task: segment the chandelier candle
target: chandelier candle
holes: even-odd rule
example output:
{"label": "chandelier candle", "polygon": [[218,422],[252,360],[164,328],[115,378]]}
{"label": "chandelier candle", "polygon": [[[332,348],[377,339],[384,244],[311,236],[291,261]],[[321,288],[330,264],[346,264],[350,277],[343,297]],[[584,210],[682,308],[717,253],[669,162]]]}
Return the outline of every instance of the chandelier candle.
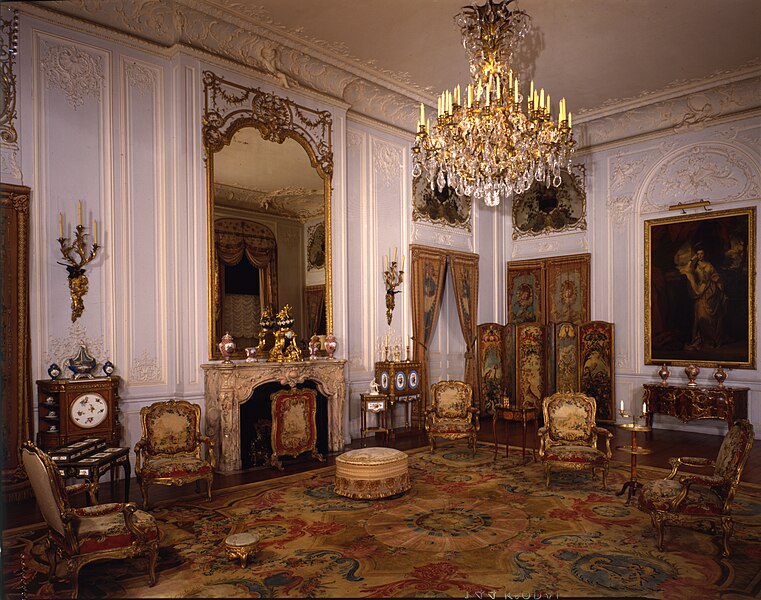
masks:
{"label": "chandelier candle", "polygon": [[514,0],[489,0],[483,5],[466,7],[455,17],[468,55],[472,82],[467,86],[466,105],[462,105],[460,84],[453,91],[445,90],[438,99],[437,121],[431,126],[422,103],[413,152],[413,177],[423,176],[432,189],[451,187],[459,194],[482,200],[487,206],[495,206],[513,193],[524,193],[537,180],[556,187],[561,184],[561,169],[569,167],[574,145],[571,113],[567,111],[565,97],[558,102],[558,119],[553,121],[550,94],[542,88],[537,91],[532,80],[527,98],[520,93],[519,78],[510,66],[511,57],[518,43],[528,31],[530,17],[522,10],[508,8]]}

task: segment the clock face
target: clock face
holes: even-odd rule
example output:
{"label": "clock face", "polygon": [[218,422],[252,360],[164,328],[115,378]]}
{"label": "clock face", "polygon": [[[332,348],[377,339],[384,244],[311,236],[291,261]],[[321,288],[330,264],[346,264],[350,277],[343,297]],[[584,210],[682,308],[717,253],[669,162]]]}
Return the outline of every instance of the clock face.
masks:
{"label": "clock face", "polygon": [[87,429],[95,427],[101,424],[108,417],[108,405],[105,399],[100,394],[94,393],[84,393],[77,397],[72,404],[70,410],[71,421],[78,426]]}

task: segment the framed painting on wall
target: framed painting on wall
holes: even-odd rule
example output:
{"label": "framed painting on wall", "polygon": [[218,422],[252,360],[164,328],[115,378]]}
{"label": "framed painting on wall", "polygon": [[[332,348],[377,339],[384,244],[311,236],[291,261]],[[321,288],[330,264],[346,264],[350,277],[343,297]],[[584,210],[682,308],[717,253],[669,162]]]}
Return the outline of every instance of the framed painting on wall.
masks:
{"label": "framed painting on wall", "polygon": [[452,187],[446,187],[442,192],[437,189],[432,190],[421,177],[413,178],[413,221],[421,221],[463,229],[469,232],[471,231],[471,212],[472,202],[469,196],[458,195]]}
{"label": "framed painting on wall", "polygon": [[507,302],[508,322],[516,324],[531,322],[545,323],[545,269],[543,261],[512,261],[507,263]]}
{"label": "framed painting on wall", "polygon": [[710,366],[722,365],[737,368],[756,368],[755,264],[756,248],[756,207],[685,215],[645,221],[645,266],[644,281],[645,303],[645,364],[660,364]]}
{"label": "framed painting on wall", "polygon": [[565,256],[548,259],[546,268],[547,278],[547,316],[548,322],[558,323],[563,322],[570,322],[577,324],[590,320],[590,254],[582,254]]}
{"label": "framed painting on wall", "polygon": [[513,195],[513,239],[538,235],[548,232],[558,232],[577,229],[582,230],[586,229],[586,193],[584,187],[584,165],[574,165],[574,170],[570,172],[565,169],[561,170],[561,184],[557,187],[548,186],[543,182],[534,182],[526,193]]}
{"label": "framed painting on wall", "polygon": [[325,268],[326,251],[325,250],[325,225],[323,221],[312,226],[308,227],[307,254],[307,271],[320,270]]}

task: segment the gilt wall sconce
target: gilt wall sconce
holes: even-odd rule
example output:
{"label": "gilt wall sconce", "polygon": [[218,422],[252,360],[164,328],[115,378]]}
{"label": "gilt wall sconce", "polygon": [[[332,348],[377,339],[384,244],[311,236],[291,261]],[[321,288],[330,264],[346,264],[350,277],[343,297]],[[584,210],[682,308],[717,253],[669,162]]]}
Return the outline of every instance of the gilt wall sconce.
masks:
{"label": "gilt wall sconce", "polygon": [[386,310],[387,322],[390,327],[393,317],[393,311],[395,307],[395,295],[402,291],[397,289],[403,283],[404,265],[404,256],[401,257],[401,270],[397,265],[397,248],[395,248],[392,260],[389,262],[388,255],[384,256],[384,281],[386,289]]}
{"label": "gilt wall sconce", "polygon": [[96,258],[99,247],[97,243],[97,222],[93,220],[93,242],[88,253],[86,245],[87,232],[86,227],[82,225],[82,202],[78,201],[78,223],[75,228],[75,238],[73,243],[69,243],[69,238],[64,238],[63,227],[63,214],[59,213],[59,241],[61,254],[66,262],[57,262],[67,268],[72,310],[71,321],[75,322],[82,314],[84,309],[83,298],[88,290],[88,279],[83,267]]}

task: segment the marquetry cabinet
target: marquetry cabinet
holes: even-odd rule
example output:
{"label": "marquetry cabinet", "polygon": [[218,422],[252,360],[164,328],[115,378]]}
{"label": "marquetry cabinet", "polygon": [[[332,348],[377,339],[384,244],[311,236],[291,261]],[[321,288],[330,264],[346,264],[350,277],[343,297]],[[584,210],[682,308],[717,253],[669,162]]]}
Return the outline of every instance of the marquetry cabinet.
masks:
{"label": "marquetry cabinet", "polygon": [[396,403],[405,403],[405,426],[409,429],[411,421],[418,429],[423,427],[423,419],[421,402],[422,396],[420,387],[421,379],[421,363],[414,361],[382,361],[375,363],[375,378],[380,388],[380,393],[388,396],[390,408],[390,418],[393,423],[393,408]]}
{"label": "marquetry cabinet", "polygon": [[100,378],[41,380],[37,380],[38,422],[37,444],[45,450],[70,443],[81,439],[98,437],[105,438],[110,445],[115,446],[119,444],[121,436],[121,425],[118,417],[119,385],[121,380],[118,376],[100,377]]}

